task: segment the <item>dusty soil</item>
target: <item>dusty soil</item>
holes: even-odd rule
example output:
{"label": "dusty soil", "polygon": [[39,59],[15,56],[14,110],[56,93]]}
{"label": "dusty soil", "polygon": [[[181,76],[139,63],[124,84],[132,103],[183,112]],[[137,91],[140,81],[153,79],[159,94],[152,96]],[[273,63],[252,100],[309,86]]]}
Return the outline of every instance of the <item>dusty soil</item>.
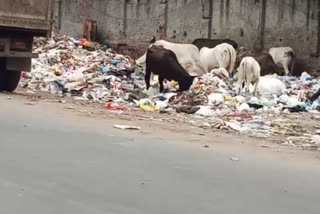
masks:
{"label": "dusty soil", "polygon": [[[228,153],[231,157],[235,154],[246,154],[249,152],[257,157],[266,156],[273,158],[286,159],[296,161],[298,165],[302,159],[304,163],[310,161],[319,163],[320,155],[319,151],[304,150],[303,147],[294,146],[286,143],[287,135],[293,135],[284,133],[279,134],[275,133],[272,137],[264,138],[251,137],[246,135],[241,135],[235,131],[227,130],[219,130],[215,128],[206,126],[201,119],[192,118],[188,115],[174,113],[168,114],[161,114],[157,112],[146,112],[130,106],[128,111],[111,111],[106,109],[104,104],[91,103],[87,101],[77,101],[72,98],[54,96],[48,93],[40,92],[33,94],[19,88],[14,94],[0,94],[2,100],[14,101],[19,105],[36,106],[58,114],[73,120],[77,120],[77,124],[95,123],[97,127],[102,127],[106,124],[110,125],[119,124],[138,126],[142,129],[133,133],[147,138],[164,139],[179,142],[183,145],[186,143],[194,143],[198,144],[205,149],[216,149]],[[319,128],[319,117],[311,114],[290,114],[281,116],[295,125],[294,127],[310,133]],[[130,131],[124,130],[125,133]]]}
{"label": "dusty soil", "polygon": [[[225,122],[229,122],[240,121],[248,124],[253,119],[239,118],[238,117],[232,118],[226,116],[218,118],[204,118],[182,113],[170,112],[169,113],[149,112],[143,111],[133,106],[124,111],[113,111],[107,110],[104,103],[95,103],[88,101],[78,101],[69,97],[59,97],[45,92],[27,93],[31,91],[27,91],[19,88],[16,92],[17,95],[26,97],[32,105],[41,101],[63,104],[64,108],[70,111],[97,118],[114,118],[128,121],[134,124],[149,123],[164,130],[174,130],[176,133],[183,132],[187,129],[196,130],[198,135],[206,135],[213,132],[221,134],[238,135],[240,134],[226,126]],[[265,113],[261,115],[260,120],[271,122],[272,131],[267,134],[263,132],[256,132],[241,134],[241,137],[249,136],[256,140],[267,140],[279,144],[289,144],[303,149],[314,150],[319,149],[306,144],[309,142],[306,140],[301,140],[301,136],[308,138],[316,132],[316,130],[320,130],[320,114],[308,113],[299,113],[279,114]]]}

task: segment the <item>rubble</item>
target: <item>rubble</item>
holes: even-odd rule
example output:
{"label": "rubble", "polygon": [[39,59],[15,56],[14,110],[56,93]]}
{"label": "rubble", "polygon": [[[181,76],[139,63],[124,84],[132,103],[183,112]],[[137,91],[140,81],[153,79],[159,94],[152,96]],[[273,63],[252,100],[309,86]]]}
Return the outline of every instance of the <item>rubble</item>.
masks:
{"label": "rubble", "polygon": [[[39,53],[39,58],[32,61],[32,73],[22,73],[21,87],[34,91],[46,91],[56,95],[72,97],[77,100],[105,103],[108,110],[119,111],[126,111],[132,108],[149,111],[182,115],[179,117],[173,117],[172,120],[180,120],[200,127],[204,125],[211,128],[232,130],[242,134],[265,138],[274,135],[286,136],[288,144],[300,146],[312,146],[320,144],[318,135],[305,135],[306,130],[285,120],[279,121],[279,115],[301,112],[308,112],[316,115],[320,109],[320,79],[313,79],[306,71],[300,77],[282,76],[273,75],[261,77],[258,89],[260,95],[256,97],[247,97],[241,96],[236,93],[238,86],[232,79],[226,83],[214,72],[206,74],[198,78],[189,91],[183,92],[177,92],[177,83],[167,84],[168,92],[163,94],[159,93],[159,88],[155,82],[149,90],[145,90],[144,75],[134,73],[134,64],[132,58],[117,53],[103,45],[89,42],[84,39],[77,39],[66,36],[58,36],[48,40],[40,38],[35,39],[34,52]],[[195,121],[194,118],[203,120],[201,124]]]}

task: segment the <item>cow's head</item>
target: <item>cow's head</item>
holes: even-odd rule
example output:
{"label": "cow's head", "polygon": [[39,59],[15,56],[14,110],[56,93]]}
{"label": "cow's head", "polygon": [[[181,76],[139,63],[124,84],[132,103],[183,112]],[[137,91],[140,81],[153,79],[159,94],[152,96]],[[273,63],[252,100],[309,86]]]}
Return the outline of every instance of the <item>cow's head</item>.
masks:
{"label": "cow's head", "polygon": [[191,85],[192,85],[194,80],[197,77],[195,76],[187,76],[183,78],[181,78],[183,79],[179,81],[179,87],[180,91],[186,91],[190,89]]}
{"label": "cow's head", "polygon": [[287,75],[283,67],[281,67],[277,65],[273,67],[275,67],[275,73],[280,76],[284,76]]}

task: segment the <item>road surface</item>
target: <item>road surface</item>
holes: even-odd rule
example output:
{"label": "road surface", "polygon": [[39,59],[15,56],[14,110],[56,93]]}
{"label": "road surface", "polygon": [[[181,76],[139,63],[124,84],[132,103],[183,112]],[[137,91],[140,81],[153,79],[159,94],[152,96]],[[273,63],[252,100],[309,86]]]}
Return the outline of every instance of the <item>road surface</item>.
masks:
{"label": "road surface", "polygon": [[215,213],[262,214],[279,213],[302,214],[319,214],[320,183],[320,171],[317,163],[301,164],[268,156],[253,154],[249,151],[231,155],[212,146],[205,148],[196,143],[179,143],[166,137],[159,139],[144,136],[138,131],[126,131],[114,129],[107,119],[96,121],[75,115],[69,116],[40,106],[30,106],[15,100],[20,98],[7,99],[7,95],[0,95],[0,213],[21,214],[110,214],[210,214]]}

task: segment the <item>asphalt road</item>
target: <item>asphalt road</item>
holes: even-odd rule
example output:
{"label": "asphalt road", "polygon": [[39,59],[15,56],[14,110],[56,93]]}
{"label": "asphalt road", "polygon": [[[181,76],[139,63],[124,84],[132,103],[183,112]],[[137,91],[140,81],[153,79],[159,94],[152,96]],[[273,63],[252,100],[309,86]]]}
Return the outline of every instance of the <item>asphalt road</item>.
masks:
{"label": "asphalt road", "polygon": [[84,124],[85,119],[72,119],[37,107],[18,105],[8,100],[2,99],[0,109],[0,214],[48,214],[101,214],[194,214],[211,213],[265,214],[275,213],[306,214],[320,214],[319,200],[320,196],[320,172],[315,168],[296,166],[286,161],[274,160],[262,157],[258,159],[250,155],[238,157],[241,161],[231,161],[230,156],[210,148],[204,148],[194,144],[182,144],[167,140],[152,140],[129,131],[115,130],[106,120],[105,127],[92,123]]}

